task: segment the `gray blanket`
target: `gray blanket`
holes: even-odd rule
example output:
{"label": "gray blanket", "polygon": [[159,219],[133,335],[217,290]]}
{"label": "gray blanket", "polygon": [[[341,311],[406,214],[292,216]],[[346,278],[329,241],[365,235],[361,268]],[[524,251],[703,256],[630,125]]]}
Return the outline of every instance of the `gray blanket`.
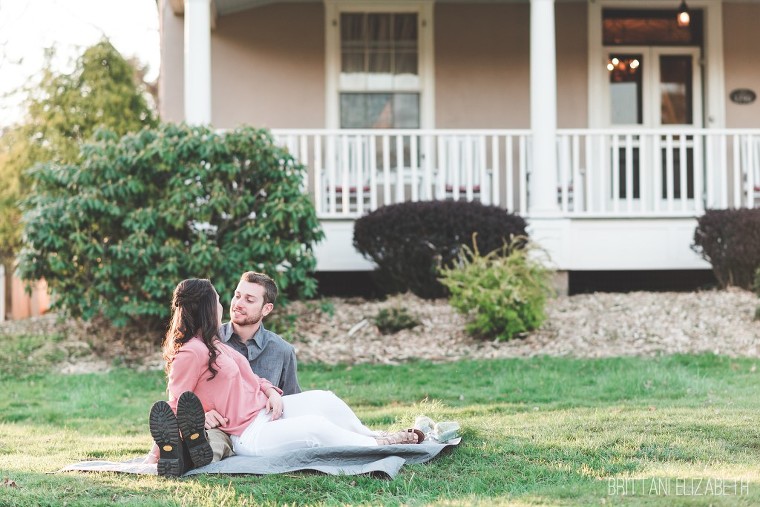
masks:
{"label": "gray blanket", "polygon": [[[350,446],[310,448],[293,451],[270,457],[257,457],[235,456],[186,472],[185,477],[204,473],[225,474],[255,474],[260,475],[292,472],[302,470],[311,470],[333,475],[354,475],[372,473],[382,473],[393,479],[405,463],[424,463],[434,458],[444,449],[458,444],[462,438],[457,438],[444,444],[428,441],[418,444],[371,447],[356,447]],[[142,458],[125,462],[87,461],[70,465],[59,471],[115,472],[141,474],[156,474],[156,466],[141,464]]]}

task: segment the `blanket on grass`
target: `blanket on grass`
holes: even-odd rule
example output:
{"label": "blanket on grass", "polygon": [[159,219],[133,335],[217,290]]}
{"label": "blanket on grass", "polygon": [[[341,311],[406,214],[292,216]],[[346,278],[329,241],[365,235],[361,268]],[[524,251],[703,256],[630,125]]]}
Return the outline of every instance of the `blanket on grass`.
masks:
{"label": "blanket on grass", "polygon": [[[384,474],[393,479],[405,463],[424,463],[434,458],[446,448],[459,444],[461,437],[442,444],[432,441],[426,441],[421,444],[416,444],[370,447],[359,447],[351,446],[307,448],[267,457],[234,456],[187,472],[184,477],[200,474],[254,474],[259,475],[285,473],[303,470],[310,470],[332,475],[355,475],[373,473]],[[124,462],[88,461],[71,464],[58,472],[74,471],[131,473],[136,474],[157,474],[156,465],[142,464],[142,458]]]}

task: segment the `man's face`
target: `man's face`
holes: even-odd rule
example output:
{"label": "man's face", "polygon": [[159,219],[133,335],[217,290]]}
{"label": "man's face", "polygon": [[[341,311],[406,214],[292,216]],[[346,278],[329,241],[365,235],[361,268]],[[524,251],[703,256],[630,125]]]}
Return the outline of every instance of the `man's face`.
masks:
{"label": "man's face", "polygon": [[240,281],[234,293],[230,307],[230,318],[233,323],[242,326],[246,326],[255,324],[259,322],[272,311],[273,307],[271,303],[264,304],[264,295],[265,291],[263,286],[245,281]]}

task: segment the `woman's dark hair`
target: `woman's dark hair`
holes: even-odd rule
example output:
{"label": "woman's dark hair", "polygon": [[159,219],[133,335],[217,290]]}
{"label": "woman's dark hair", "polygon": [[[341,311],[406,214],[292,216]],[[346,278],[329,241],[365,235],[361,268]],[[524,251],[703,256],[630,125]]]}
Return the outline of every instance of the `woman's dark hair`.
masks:
{"label": "woman's dark hair", "polygon": [[179,283],[173,292],[172,303],[172,314],[171,323],[163,344],[163,357],[166,362],[166,373],[168,374],[177,351],[192,338],[197,336],[204,342],[209,352],[208,368],[211,373],[210,381],[216,376],[217,371],[214,367],[218,353],[214,341],[218,332],[218,321],[217,308],[218,296],[216,290],[208,279],[187,279]]}

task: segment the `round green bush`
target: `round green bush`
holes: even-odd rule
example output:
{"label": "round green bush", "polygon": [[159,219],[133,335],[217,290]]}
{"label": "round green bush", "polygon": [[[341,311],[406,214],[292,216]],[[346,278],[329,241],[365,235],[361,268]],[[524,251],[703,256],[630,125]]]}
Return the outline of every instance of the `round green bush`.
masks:
{"label": "round green bush", "polygon": [[285,297],[312,296],[315,292],[313,244],[323,237],[311,200],[301,191],[306,168],[296,163],[286,150],[275,145],[268,132],[247,127],[220,133],[205,127],[166,124],[121,137],[102,130],[93,143],[83,146],[78,164],[63,166],[51,163],[37,166],[31,173],[35,188],[24,205],[24,248],[20,257],[20,274],[26,280],[46,279],[56,306],[73,316],[89,319],[100,315],[115,325],[137,324],[158,329],[165,328],[172,290],[180,280],[190,277],[211,278],[225,307],[243,270],[265,271],[274,278]]}

